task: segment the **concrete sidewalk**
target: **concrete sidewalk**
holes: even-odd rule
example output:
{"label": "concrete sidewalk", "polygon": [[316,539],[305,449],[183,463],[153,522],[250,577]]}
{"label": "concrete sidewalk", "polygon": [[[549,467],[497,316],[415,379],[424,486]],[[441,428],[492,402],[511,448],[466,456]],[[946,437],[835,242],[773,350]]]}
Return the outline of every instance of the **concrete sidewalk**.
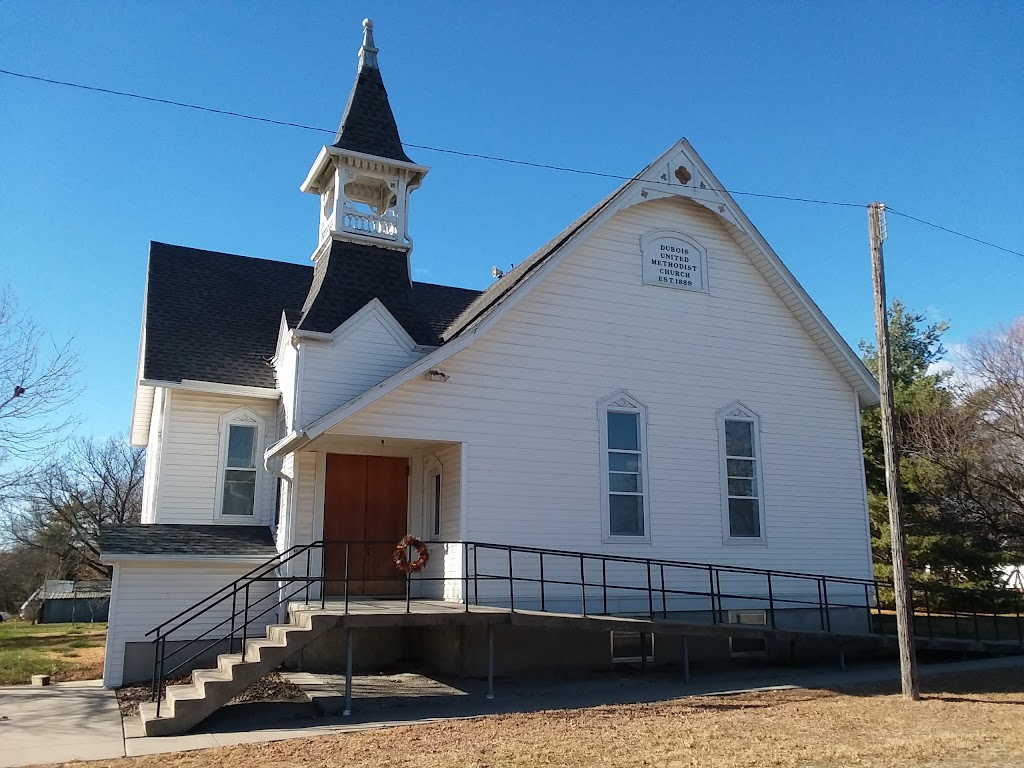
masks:
{"label": "concrete sidewalk", "polygon": [[47,687],[17,686],[0,687],[0,765],[4,768],[73,760],[93,760],[121,757],[125,754],[122,724],[115,692],[103,689],[101,681],[58,683]]}

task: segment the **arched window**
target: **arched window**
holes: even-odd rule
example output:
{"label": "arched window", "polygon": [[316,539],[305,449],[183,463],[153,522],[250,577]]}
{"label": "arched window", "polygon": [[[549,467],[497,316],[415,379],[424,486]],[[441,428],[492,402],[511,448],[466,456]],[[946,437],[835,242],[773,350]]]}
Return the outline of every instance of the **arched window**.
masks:
{"label": "arched window", "polygon": [[649,522],[650,518],[646,450],[646,407],[624,391],[619,391],[598,403],[602,480],[602,519],[603,535],[606,540],[650,540]]}
{"label": "arched window", "polygon": [[241,408],[224,415],[220,420],[220,446],[217,497],[217,516],[225,521],[243,521],[255,518],[259,503],[261,470],[264,436],[264,421],[250,410]]}
{"label": "arched window", "polygon": [[761,461],[759,417],[741,403],[735,402],[718,411],[718,422],[720,441],[723,505],[723,524],[725,540],[735,542],[763,542],[765,538],[765,517]]}
{"label": "arched window", "polygon": [[426,537],[433,540],[440,540],[442,531],[442,464],[432,455],[425,463],[424,503],[425,516],[424,523]]}

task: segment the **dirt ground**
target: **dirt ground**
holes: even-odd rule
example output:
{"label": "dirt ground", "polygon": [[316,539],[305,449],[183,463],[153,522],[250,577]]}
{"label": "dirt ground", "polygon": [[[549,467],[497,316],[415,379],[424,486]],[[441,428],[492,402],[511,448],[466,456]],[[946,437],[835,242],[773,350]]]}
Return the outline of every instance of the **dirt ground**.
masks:
{"label": "dirt ground", "polygon": [[1005,669],[927,681],[923,702],[906,702],[889,687],[867,687],[845,691],[799,690],[685,699],[664,704],[616,706],[488,717],[295,740],[90,763],[113,768],[208,768],[227,765],[237,768],[289,768],[303,766],[368,768],[372,766],[433,767],[565,766],[569,768],[604,766],[666,766],[714,768],[767,766],[800,768],[908,768],[962,766],[1024,766],[1024,729],[1019,725],[1024,697],[1024,669]]}
{"label": "dirt ground", "polygon": [[[227,705],[256,701],[303,701],[308,699],[300,688],[281,677],[276,671],[265,676],[229,701]],[[135,716],[139,711],[139,704],[151,700],[151,687],[147,685],[121,687],[116,693],[122,717]],[[191,682],[191,674],[167,680],[167,685],[184,684]]]}

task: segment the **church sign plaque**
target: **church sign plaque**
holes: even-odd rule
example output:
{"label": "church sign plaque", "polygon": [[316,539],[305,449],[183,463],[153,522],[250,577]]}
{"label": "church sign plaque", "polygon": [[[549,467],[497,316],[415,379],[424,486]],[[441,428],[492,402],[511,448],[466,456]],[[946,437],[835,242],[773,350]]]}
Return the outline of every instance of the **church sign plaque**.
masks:
{"label": "church sign plaque", "polygon": [[689,237],[670,231],[658,231],[649,233],[641,238],[642,272],[643,283],[678,289],[708,292],[706,250]]}

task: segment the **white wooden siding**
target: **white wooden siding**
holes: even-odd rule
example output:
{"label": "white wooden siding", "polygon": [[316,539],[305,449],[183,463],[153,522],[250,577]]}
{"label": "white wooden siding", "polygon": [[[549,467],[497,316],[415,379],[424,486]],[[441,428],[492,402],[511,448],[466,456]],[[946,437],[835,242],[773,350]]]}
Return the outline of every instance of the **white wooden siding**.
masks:
{"label": "white wooden siding", "polygon": [[297,424],[305,425],[322,416],[412,363],[422,355],[400,342],[376,313],[372,312],[363,317],[358,325],[332,342],[302,340],[299,348],[301,400]]}
{"label": "white wooden siding", "polygon": [[441,515],[439,540],[450,542],[461,541],[461,446],[455,445],[424,456],[420,481],[423,487],[422,500],[422,535],[431,551],[431,561],[423,575],[432,579],[443,577],[444,581],[424,582],[422,594],[426,597],[442,597],[454,600],[461,599],[462,587],[462,565],[463,553],[461,544],[431,545],[428,540],[433,538],[431,511],[433,489],[431,483],[431,467],[441,466]]}
{"label": "white wooden siding", "polygon": [[275,541],[278,551],[283,551],[290,546],[290,534],[292,523],[295,513],[295,492],[296,488],[295,459],[293,454],[288,454],[281,461],[281,473],[289,479],[281,484],[279,505],[280,513],[275,533]]}
{"label": "white wooden siding", "polygon": [[278,342],[278,351],[275,361],[275,373],[279,390],[281,394],[281,402],[284,412],[286,433],[295,427],[297,357],[297,350],[290,342],[291,334],[287,329],[282,327]]}
{"label": "white wooden siding", "polygon": [[[210,595],[255,567],[255,563],[212,563],[196,561],[131,562],[124,561],[115,566],[105,653],[104,682],[105,687],[117,687],[122,681],[125,642],[143,642],[153,639],[144,635],[158,625]],[[229,599],[186,627],[170,636],[172,640],[194,639],[231,616]],[[253,601],[274,591],[274,585],[269,582],[255,583],[251,589]],[[266,625],[278,620],[274,611],[251,624],[250,630],[262,635]],[[226,629],[210,636],[215,638],[227,633]]]}
{"label": "white wooden siding", "polygon": [[157,492],[159,484],[160,459],[162,450],[163,409],[165,404],[166,389],[159,387],[155,389],[150,420],[149,436],[146,446],[146,454],[144,467],[143,498],[141,517],[141,523],[156,523]]}
{"label": "white wooden siding", "polygon": [[158,496],[156,502],[154,521],[160,523],[212,524],[219,521],[215,518],[217,506],[216,492],[220,444],[219,417],[240,407],[247,407],[265,421],[264,437],[266,444],[259,448],[258,472],[261,490],[258,508],[253,519],[220,520],[241,525],[249,522],[269,525],[273,522],[275,477],[263,469],[261,456],[267,445],[276,439],[277,402],[269,399],[237,397],[168,389],[167,410],[161,450]]}
{"label": "white wooden siding", "polygon": [[[617,214],[473,345],[444,364],[447,383],[414,380],[339,425],[333,432],[467,442],[466,539],[867,577],[871,571],[863,508],[863,469],[852,390],[714,214],[695,204],[677,199],[644,203]],[[651,543],[601,543],[597,402],[620,388],[647,405]],[[758,546],[723,544],[717,410],[737,399],[760,415],[766,543]],[[709,251],[709,294],[642,285],[639,236],[655,229],[675,229],[696,239]]]}
{"label": "white wooden siding", "polygon": [[294,537],[290,545],[310,543],[318,538],[314,512],[316,507],[317,493],[317,482],[316,471],[318,454],[311,452],[300,452],[295,455],[296,489],[294,532]]}

